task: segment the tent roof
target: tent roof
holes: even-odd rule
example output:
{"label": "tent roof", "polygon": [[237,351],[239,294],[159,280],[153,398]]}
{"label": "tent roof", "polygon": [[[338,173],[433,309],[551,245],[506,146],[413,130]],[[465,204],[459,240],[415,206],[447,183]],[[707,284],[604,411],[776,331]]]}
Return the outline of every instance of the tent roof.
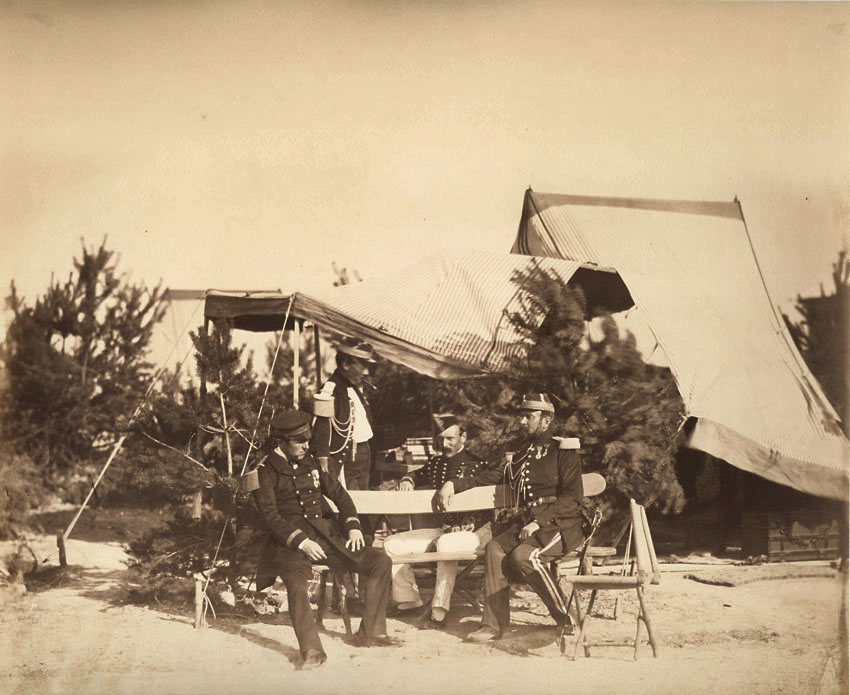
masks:
{"label": "tent roof", "polygon": [[590,197],[538,193],[527,190],[513,252],[596,264],[616,269],[666,354],[688,413],[696,419],[687,444],[768,479],[813,494],[840,499],[848,498],[848,441],[839,428],[838,417],[800,355],[773,306],[762,279],[738,202],[702,202]]}
{"label": "tent roof", "polygon": [[231,318],[236,328],[255,331],[280,330],[291,300],[289,328],[295,319],[308,320],[328,330],[368,341],[382,357],[430,376],[447,379],[466,378],[506,370],[512,356],[524,347],[507,315],[521,309],[518,288],[511,280],[515,273],[536,264],[559,275],[564,281],[580,282],[596,305],[615,311],[631,306],[632,300],[616,273],[569,261],[475,251],[458,255],[436,255],[382,277],[310,294],[298,292],[290,295],[274,292],[207,292],[204,315],[209,319]]}

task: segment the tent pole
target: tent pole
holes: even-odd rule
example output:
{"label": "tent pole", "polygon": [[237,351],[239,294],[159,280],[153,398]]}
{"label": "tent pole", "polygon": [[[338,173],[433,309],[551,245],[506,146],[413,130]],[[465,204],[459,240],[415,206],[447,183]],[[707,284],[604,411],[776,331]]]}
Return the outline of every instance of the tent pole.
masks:
{"label": "tent pole", "polygon": [[300,321],[296,318],[293,322],[293,408],[298,410],[299,404],[300,361]]}
{"label": "tent pole", "polygon": [[[199,370],[200,383],[199,387],[202,409],[204,406],[205,400],[207,392],[206,377],[205,369],[201,366]],[[202,328],[201,329],[201,335],[204,342],[206,342],[210,320],[205,316]]]}
{"label": "tent pole", "polygon": [[322,384],[322,370],[321,363],[320,340],[320,333],[318,325],[314,324],[313,327],[316,370],[316,390],[318,391]]}
{"label": "tent pole", "polygon": [[[194,628],[199,629],[204,626],[203,617],[203,608],[204,598],[203,585],[197,573],[194,577],[194,605],[195,611]],[[197,488],[193,494],[192,501],[191,516],[192,520],[200,520],[202,515],[203,492],[202,488]],[[202,416],[205,417],[207,388],[206,379],[206,370],[201,366],[199,370],[200,383],[199,388]],[[205,316],[201,331],[202,341],[206,343],[209,331],[209,319]],[[201,431],[199,427],[195,443],[199,461],[202,457],[203,451],[199,440]]]}

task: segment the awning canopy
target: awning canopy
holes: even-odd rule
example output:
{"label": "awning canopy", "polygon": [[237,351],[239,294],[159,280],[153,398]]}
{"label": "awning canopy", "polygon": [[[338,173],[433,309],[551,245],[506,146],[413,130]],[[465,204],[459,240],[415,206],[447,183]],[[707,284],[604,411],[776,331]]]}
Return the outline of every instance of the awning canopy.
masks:
{"label": "awning canopy", "polygon": [[667,356],[688,414],[696,419],[686,444],[765,478],[816,495],[847,500],[850,451],[835,412],[797,350],[781,318],[774,309],[760,275],[739,204],[590,197],[538,193],[527,190],[513,253],[556,258],[615,269]]}
{"label": "awning canopy", "polygon": [[[514,274],[535,264],[554,272],[564,280],[581,283],[588,294],[614,311],[630,306],[631,299],[618,277],[612,271],[583,268],[579,262],[483,252],[470,252],[456,255],[436,255],[382,277],[311,294],[297,292],[291,295],[270,292],[244,293],[209,291],[205,301],[205,317],[212,319],[231,318],[236,328],[254,331],[280,330],[291,300],[290,320],[307,320],[325,329],[370,342],[382,357],[435,378],[458,379],[505,371],[513,355],[524,347],[509,319],[509,313],[520,310],[518,287],[511,281]],[[599,294],[601,287],[611,298],[607,300]]]}

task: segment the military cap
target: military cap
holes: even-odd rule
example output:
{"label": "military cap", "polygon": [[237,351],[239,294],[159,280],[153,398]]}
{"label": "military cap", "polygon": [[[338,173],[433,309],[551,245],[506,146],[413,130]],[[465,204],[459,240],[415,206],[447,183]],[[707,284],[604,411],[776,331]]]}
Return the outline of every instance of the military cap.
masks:
{"label": "military cap", "polygon": [[554,406],[548,394],[544,393],[528,393],[523,396],[522,402],[520,406],[520,410],[540,411],[554,414],[555,411]]}
{"label": "military cap", "polygon": [[354,357],[368,363],[375,362],[372,345],[359,340],[344,338],[337,347],[337,352]]}
{"label": "military cap", "polygon": [[438,434],[441,435],[452,426],[457,425],[462,432],[466,430],[465,421],[460,417],[451,413],[445,413],[441,414],[432,414],[432,418],[439,429]]}
{"label": "military cap", "polygon": [[288,410],[277,413],[270,422],[270,433],[272,437],[278,438],[283,437],[289,439],[297,439],[306,440],[310,438],[312,432],[310,424],[311,416],[304,412],[299,410]]}

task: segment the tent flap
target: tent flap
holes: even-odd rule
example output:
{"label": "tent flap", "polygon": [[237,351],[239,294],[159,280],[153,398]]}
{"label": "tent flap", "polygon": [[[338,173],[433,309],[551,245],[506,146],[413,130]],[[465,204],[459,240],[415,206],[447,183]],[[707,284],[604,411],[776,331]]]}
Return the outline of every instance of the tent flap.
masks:
{"label": "tent flap", "polygon": [[740,468],[808,493],[844,500],[848,498],[849,443],[836,425],[838,418],[793,343],[771,303],[757,268],[739,204],[572,196],[538,193],[528,190],[513,253],[566,259],[615,269],[665,353],[689,415],[698,419],[687,445],[723,459]]}

